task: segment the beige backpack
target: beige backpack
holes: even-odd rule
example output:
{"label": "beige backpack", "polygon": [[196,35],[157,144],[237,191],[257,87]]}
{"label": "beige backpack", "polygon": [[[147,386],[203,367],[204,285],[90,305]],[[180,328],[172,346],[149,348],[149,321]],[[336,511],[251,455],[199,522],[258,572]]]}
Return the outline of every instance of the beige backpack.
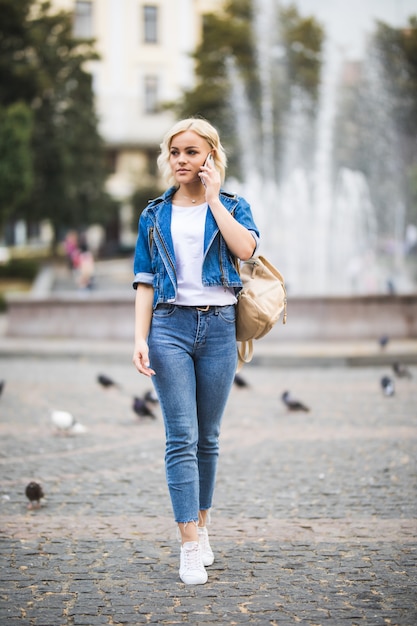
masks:
{"label": "beige backpack", "polygon": [[284,280],[280,272],[263,256],[256,256],[246,261],[242,261],[238,268],[243,285],[242,289],[238,296],[238,301],[236,307],[236,338],[239,343],[238,354],[239,359],[238,370],[252,359],[253,353],[253,339],[258,339],[265,336],[277,322],[283,311],[283,324],[286,323],[287,315],[286,311],[287,299]]}

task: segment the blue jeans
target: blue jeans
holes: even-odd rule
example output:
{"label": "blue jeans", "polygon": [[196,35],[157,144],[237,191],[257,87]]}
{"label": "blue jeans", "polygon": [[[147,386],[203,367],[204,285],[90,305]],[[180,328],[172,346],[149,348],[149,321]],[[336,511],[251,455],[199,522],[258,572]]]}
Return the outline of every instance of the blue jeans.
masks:
{"label": "blue jeans", "polygon": [[208,510],[212,505],[219,451],[219,437],[221,420],[233,382],[237,364],[237,354],[235,328],[235,305],[212,307],[206,312],[200,311],[193,307],[184,307],[171,304],[159,305],[154,311],[148,340],[151,366],[156,372],[153,381],[160,403],[164,419],[166,438],[165,462],[167,481],[176,523],[198,522],[198,510]]}

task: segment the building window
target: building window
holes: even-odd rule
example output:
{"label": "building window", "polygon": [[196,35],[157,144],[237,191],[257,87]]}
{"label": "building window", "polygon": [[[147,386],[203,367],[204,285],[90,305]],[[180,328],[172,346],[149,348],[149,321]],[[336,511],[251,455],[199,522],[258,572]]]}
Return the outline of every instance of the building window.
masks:
{"label": "building window", "polygon": [[145,76],[144,83],[144,95],[145,113],[149,114],[158,113],[158,78],[153,75]]}
{"label": "building window", "polygon": [[77,38],[92,38],[93,34],[92,19],[92,2],[86,1],[75,1],[74,20],[74,36]]}
{"label": "building window", "polygon": [[105,153],[105,164],[109,173],[112,174],[116,173],[117,169],[118,159],[118,151],[114,149],[108,149]]}
{"label": "building window", "polygon": [[159,170],[157,164],[157,160],[159,153],[159,151],[151,149],[146,150],[147,162],[147,173],[151,176],[155,178],[158,176]]}
{"label": "building window", "polygon": [[145,5],[143,8],[144,39],[144,43],[150,43],[155,44],[158,40],[158,7],[154,5]]}

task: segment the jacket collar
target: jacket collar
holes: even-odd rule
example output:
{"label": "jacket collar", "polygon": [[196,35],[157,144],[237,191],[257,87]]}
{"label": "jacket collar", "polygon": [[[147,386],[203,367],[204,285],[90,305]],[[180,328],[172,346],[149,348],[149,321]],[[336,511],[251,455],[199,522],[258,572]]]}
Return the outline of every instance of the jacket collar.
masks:
{"label": "jacket collar", "polygon": [[[173,244],[170,229],[172,213],[172,198],[178,187],[172,186],[157,198],[149,201],[148,207],[152,212],[156,223],[168,249],[174,259]],[[210,210],[208,210],[206,218],[204,238],[204,253],[209,248],[219,231],[217,224]],[[221,190],[220,197],[223,204],[231,214],[237,205],[238,199],[236,194],[231,194]]]}
{"label": "jacket collar", "polygon": [[[171,202],[173,196],[177,189],[177,186],[171,186],[162,194],[156,198],[148,201],[148,206],[157,206],[163,202]],[[220,191],[220,197],[225,200],[224,204],[228,207],[229,203],[231,203],[233,209],[236,204],[237,200],[237,195],[226,192],[222,189]]]}

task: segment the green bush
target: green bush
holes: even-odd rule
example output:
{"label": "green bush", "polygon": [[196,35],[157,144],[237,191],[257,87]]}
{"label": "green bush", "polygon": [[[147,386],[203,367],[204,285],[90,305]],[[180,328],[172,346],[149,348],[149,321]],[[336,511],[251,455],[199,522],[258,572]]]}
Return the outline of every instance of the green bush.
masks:
{"label": "green bush", "polygon": [[0,264],[0,278],[17,279],[33,281],[39,270],[39,263],[37,260],[31,259],[16,258],[11,260],[4,264]]}

